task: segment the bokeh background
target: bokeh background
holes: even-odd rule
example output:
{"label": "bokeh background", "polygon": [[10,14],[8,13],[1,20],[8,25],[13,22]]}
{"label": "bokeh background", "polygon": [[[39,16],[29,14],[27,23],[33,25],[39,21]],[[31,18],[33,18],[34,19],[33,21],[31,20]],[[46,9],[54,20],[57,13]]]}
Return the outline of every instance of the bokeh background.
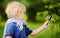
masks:
{"label": "bokeh background", "polygon": [[38,27],[42,26],[44,22],[48,19],[49,15],[52,15],[52,17],[50,25],[47,29],[38,34],[34,36],[30,36],[29,34],[28,38],[60,38],[60,0],[0,0],[0,38],[2,38],[4,30],[4,27],[7,20],[8,19],[6,14],[5,13],[6,6],[9,2],[14,1],[18,1],[24,4],[25,5],[27,10],[26,11],[26,15],[24,20],[26,20],[29,28],[33,30],[38,28]]}

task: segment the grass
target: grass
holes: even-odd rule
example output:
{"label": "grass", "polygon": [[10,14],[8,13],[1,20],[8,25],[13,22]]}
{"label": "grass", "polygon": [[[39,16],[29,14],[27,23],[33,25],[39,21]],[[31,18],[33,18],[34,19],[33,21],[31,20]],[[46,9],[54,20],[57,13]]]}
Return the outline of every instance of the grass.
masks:
{"label": "grass", "polygon": [[3,29],[5,28],[1,27],[0,28],[0,38],[2,38],[3,34]]}
{"label": "grass", "polygon": [[3,36],[4,28],[5,22],[0,22],[0,38],[4,37]]}

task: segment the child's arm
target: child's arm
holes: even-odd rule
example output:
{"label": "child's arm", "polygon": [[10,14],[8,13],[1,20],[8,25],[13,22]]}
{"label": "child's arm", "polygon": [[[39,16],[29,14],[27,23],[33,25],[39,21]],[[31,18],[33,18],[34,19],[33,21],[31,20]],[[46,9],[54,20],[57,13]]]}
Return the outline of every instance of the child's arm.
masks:
{"label": "child's arm", "polygon": [[35,30],[33,30],[33,33],[32,31],[31,35],[35,35],[39,33],[45,29],[49,26],[49,22],[51,22],[49,20],[45,22],[44,25]]}
{"label": "child's arm", "polygon": [[12,38],[12,36],[6,36],[6,38]]}

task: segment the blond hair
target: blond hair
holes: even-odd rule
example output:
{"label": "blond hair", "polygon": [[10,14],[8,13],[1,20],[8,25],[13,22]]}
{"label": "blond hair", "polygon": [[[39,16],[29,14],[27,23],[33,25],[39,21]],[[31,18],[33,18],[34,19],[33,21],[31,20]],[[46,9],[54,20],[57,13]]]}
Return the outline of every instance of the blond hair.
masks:
{"label": "blond hair", "polygon": [[22,11],[26,11],[26,9],[24,5],[19,2],[13,1],[15,2],[10,2],[7,6],[6,10],[5,11],[8,17],[9,18],[13,18],[14,17],[16,12],[19,10],[21,14]]}

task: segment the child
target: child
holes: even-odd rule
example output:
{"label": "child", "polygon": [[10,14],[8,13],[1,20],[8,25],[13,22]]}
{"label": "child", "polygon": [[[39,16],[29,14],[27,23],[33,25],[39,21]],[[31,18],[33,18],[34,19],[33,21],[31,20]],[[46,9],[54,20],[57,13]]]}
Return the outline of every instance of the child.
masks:
{"label": "child", "polygon": [[29,34],[30,35],[35,35],[39,33],[43,30],[49,26],[49,22],[51,22],[49,20],[44,23],[43,26],[39,27],[38,29],[34,30],[33,31],[26,26],[26,22],[24,21],[24,17],[26,10],[25,6],[19,2],[13,1],[15,2],[12,2],[8,4],[6,9],[6,13],[9,19],[8,19],[4,30],[4,34],[3,38],[27,38]]}

